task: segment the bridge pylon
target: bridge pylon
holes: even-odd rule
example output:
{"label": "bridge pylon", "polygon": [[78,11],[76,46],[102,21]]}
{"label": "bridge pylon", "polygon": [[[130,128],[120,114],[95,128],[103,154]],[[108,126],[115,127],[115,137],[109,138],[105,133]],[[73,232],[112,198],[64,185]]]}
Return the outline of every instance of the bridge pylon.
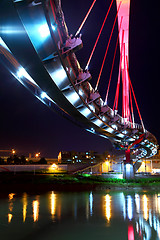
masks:
{"label": "bridge pylon", "polygon": [[130,149],[127,149],[125,152],[126,159],[124,160],[123,169],[123,178],[126,179],[133,179],[134,177],[134,171],[133,162],[130,157]]}

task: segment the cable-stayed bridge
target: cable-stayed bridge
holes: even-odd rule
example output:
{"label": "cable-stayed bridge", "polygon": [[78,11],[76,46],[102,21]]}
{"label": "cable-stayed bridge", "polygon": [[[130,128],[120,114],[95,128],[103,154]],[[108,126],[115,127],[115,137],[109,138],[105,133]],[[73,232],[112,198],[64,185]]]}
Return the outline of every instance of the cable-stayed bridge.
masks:
{"label": "cable-stayed bridge", "polygon": [[[158,145],[155,136],[145,129],[129,74],[128,44],[129,24],[129,18],[130,0],[116,0],[117,11],[115,15],[109,38],[102,62],[99,72],[95,88],[92,85],[92,70],[89,65],[94,55],[108,17],[115,1],[112,0],[106,10],[106,14],[90,55],[85,68],[82,69],[75,52],[81,49],[85,43],[81,35],[81,31],[85,23],[91,14],[92,10],[96,8],[96,0],[93,1],[76,33],[72,36],[68,31],[67,24],[65,20],[60,0],[33,0],[1,0],[0,5],[0,22],[1,26],[0,33],[0,61],[7,67],[11,74],[27,88],[40,100],[50,108],[59,112],[63,111],[63,115],[83,127],[88,131],[110,140],[116,148],[126,150],[126,163],[130,163],[130,151],[135,155],[137,159],[144,157],[148,158],[156,154]],[[106,95],[103,100],[98,90],[103,71],[114,30],[118,24],[117,36],[109,79],[108,79]],[[118,76],[117,81],[114,102],[112,107],[108,105],[108,101],[115,61],[116,54],[118,50],[120,52]],[[140,124],[135,123],[133,104],[135,105],[140,119]],[[122,87],[122,96],[121,107],[119,102],[120,90]]]}

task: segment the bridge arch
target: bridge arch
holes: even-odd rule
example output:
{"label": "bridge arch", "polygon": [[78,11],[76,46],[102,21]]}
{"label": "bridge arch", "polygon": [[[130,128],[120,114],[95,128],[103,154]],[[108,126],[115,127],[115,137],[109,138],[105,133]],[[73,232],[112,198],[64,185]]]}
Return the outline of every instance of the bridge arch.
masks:
{"label": "bridge arch", "polygon": [[[129,122],[125,122],[124,118],[111,109],[102,99],[99,93],[93,88],[89,82],[91,75],[88,71],[84,71],[81,67],[77,59],[75,52],[83,46],[82,40],[80,36],[75,38],[70,38],[63,14],[60,0],[48,1],[20,1],[2,0],[0,4],[0,21],[2,26],[2,30],[0,34],[0,60],[19,81],[26,87],[40,100],[45,104],[52,109],[58,108],[65,112],[66,116],[79,124],[88,131],[106,138],[110,140],[116,147],[121,148],[130,146],[144,134],[143,140],[137,144],[135,151],[136,157],[150,157],[156,153],[157,149],[157,142],[155,137],[149,132],[143,129],[141,125]],[[66,47],[70,47],[69,51]]]}

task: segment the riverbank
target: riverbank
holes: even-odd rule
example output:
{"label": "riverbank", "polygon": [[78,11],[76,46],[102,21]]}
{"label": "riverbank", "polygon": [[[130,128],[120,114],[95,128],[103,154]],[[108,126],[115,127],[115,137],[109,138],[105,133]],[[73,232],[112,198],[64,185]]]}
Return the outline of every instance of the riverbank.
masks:
{"label": "riverbank", "polygon": [[0,173],[0,180],[1,192],[12,192],[16,191],[17,192],[32,191],[36,192],[43,191],[79,191],[98,190],[102,189],[106,190],[110,190],[137,189],[160,189],[160,177],[137,178],[129,180],[123,179],[103,177],[104,176],[97,176],[85,174],[70,175],[66,174],[50,174],[16,173],[17,174],[11,173]]}

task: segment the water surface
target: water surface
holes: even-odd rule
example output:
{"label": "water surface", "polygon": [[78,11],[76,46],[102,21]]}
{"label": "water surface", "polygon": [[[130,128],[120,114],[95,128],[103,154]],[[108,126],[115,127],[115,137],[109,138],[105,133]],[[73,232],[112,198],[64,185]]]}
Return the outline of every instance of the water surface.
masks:
{"label": "water surface", "polygon": [[30,240],[34,239],[57,240],[85,240],[89,239],[96,240],[106,239],[127,240],[148,240],[152,239],[155,240],[160,239],[160,192],[136,192],[132,191],[120,192],[113,191],[79,192],[54,192],[54,191],[36,195],[25,193],[21,194],[11,193],[0,198],[0,240],[17,239]]}

